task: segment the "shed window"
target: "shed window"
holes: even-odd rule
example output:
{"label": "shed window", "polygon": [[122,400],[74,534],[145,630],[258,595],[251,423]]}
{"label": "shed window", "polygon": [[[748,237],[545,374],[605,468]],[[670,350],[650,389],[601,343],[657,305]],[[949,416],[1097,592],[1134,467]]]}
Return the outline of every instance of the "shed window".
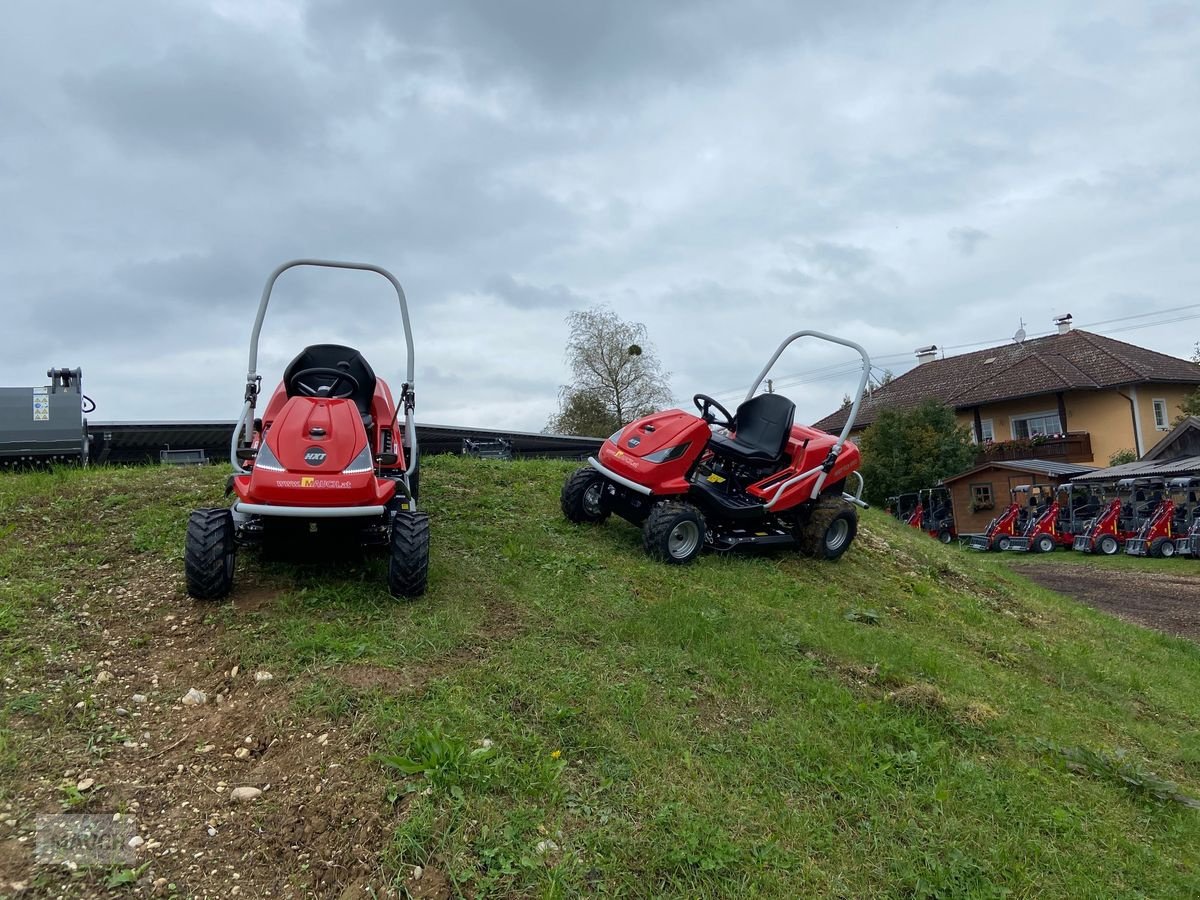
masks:
{"label": "shed window", "polygon": [[994,501],[991,483],[982,483],[970,485],[973,509],[977,510],[994,508]]}

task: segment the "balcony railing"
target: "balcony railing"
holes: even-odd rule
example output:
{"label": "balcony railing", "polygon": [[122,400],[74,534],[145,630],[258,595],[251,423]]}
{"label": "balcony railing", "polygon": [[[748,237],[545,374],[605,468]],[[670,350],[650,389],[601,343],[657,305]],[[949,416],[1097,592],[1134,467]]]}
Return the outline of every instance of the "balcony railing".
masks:
{"label": "balcony railing", "polygon": [[1091,463],[1093,456],[1089,432],[1074,432],[1064,434],[1037,436],[1030,438],[988,443],[983,446],[977,456],[977,463],[1039,459],[1073,463]]}

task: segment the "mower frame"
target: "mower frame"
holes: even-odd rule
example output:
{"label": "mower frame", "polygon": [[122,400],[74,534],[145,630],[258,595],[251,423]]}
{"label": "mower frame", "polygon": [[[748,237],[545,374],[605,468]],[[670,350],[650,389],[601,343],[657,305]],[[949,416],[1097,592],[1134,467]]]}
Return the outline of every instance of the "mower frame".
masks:
{"label": "mower frame", "polygon": [[[244,404],[231,438],[230,460],[236,474],[250,474],[238,459],[238,451],[250,447],[254,425],[254,412],[261,387],[261,376],[257,372],[257,365],[260,333],[276,281],[283,272],[296,267],[311,267],[366,271],[380,275],[390,283],[397,295],[404,327],[407,354],[406,377],[399,399],[405,413],[406,466],[402,478],[413,511],[417,509],[416,499],[412,497],[409,475],[418,469],[419,453],[414,419],[415,375],[414,344],[406,297],[402,286],[393,274],[383,267],[368,263],[302,258],[282,263],[271,272],[263,288],[250,340]],[[247,505],[234,503],[235,512],[259,515],[311,518],[330,518],[381,515],[387,510],[383,505],[348,508]]]}

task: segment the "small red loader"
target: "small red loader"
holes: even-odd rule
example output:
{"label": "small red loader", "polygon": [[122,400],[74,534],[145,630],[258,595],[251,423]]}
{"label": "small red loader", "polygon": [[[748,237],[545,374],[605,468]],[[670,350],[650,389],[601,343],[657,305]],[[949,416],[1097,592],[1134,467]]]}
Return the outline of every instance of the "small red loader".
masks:
{"label": "small red loader", "polygon": [[1187,536],[1191,523],[1186,520],[1190,504],[1188,498],[1195,496],[1194,485],[1197,479],[1184,477],[1170,480],[1167,484],[1167,493],[1158,502],[1151,513],[1141,525],[1136,535],[1126,540],[1125,551],[1126,555],[1166,558],[1174,556],[1179,548],[1179,540]]}
{"label": "small red loader", "polygon": [[992,519],[983,534],[969,534],[967,546],[971,549],[981,551],[1007,551],[1011,548],[1015,538],[1021,535],[1031,515],[1035,516],[1042,486],[1032,485],[1016,485],[1011,492],[1012,503],[1001,513]]}
{"label": "small red loader", "polygon": [[1156,502],[1149,499],[1154,490],[1162,490],[1163,479],[1139,479],[1129,478],[1118,481],[1115,486],[1116,496],[1109,501],[1075,538],[1072,549],[1080,552],[1113,555],[1119,553],[1128,539],[1136,537],[1141,525],[1153,510]]}
{"label": "small red loader", "polygon": [[[363,545],[389,548],[388,588],[395,597],[415,597],[425,592],[429,561],[429,519],[416,508],[419,489],[419,456],[413,414],[415,404],[413,339],[404,289],[390,272],[372,264],[304,259],[283,263],[270,274],[262,293],[251,335],[244,404],[232,436],[230,458],[234,470],[226,486],[233,499],[231,507],[199,509],[190,514],[186,532],[185,567],[188,594],[200,600],[220,599],[232,590],[237,549],[275,540],[289,542],[314,533],[323,549],[346,535]],[[274,285],[281,274],[294,267],[316,267],[368,271],[386,278],[397,294],[407,350],[407,377],[397,398],[357,349],[335,344],[318,344],[305,347],[287,366],[260,419],[254,416],[262,380],[257,371],[259,337]]]}
{"label": "small red loader", "polygon": [[1066,483],[1055,489],[1049,502],[1036,515],[1029,517],[1021,534],[1013,538],[1008,549],[1017,552],[1050,552],[1059,547],[1070,549],[1073,545],[1076,532],[1082,529],[1085,516],[1096,509],[1090,505],[1091,493],[1087,487]]}

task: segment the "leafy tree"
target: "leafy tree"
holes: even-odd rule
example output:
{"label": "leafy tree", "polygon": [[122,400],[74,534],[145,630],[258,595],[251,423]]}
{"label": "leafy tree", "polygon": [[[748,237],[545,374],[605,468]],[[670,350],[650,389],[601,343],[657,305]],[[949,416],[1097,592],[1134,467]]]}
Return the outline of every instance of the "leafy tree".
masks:
{"label": "leafy tree", "polygon": [[644,324],[624,322],[610,308],[599,306],[588,310],[574,311],[566,318],[571,332],[565,353],[573,375],[573,383],[560,387],[559,410],[548,420],[547,431],[605,437],[627,422],[655,411],[670,403],[669,373],[664,372],[650,344]]}
{"label": "leafy tree", "polygon": [[[1173,421],[1172,425],[1177,425],[1189,417],[1194,416],[1200,416],[1200,389],[1199,388],[1183,400],[1181,404],[1181,413]],[[1190,360],[1200,366],[1200,342],[1196,342],[1194,351]]]}
{"label": "leafy tree", "polygon": [[889,496],[934,486],[942,479],[966,470],[974,464],[978,448],[972,443],[970,429],[957,423],[953,409],[929,399],[916,408],[907,410],[884,409],[858,442],[863,455],[862,473],[865,480],[865,493],[873,503],[880,504]]}
{"label": "leafy tree", "polygon": [[1136,461],[1138,457],[1136,452],[1132,449],[1127,448],[1118,451],[1111,455],[1109,459],[1109,466],[1116,466]]}
{"label": "leafy tree", "polygon": [[546,431],[551,433],[599,437],[607,436],[617,430],[620,425],[598,395],[584,391],[574,390],[564,386],[560,391],[560,409],[549,421]]}

